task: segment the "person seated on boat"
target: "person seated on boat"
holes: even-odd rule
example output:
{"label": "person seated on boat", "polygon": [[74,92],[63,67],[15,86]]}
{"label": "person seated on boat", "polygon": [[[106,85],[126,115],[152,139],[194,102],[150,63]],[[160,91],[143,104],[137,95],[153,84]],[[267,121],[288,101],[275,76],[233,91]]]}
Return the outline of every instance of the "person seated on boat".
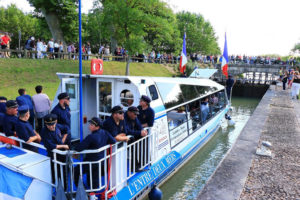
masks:
{"label": "person seated on boat", "polygon": [[5,114],[6,112],[6,106],[7,98],[3,96],[0,96],[0,113],[1,113]]}
{"label": "person seated on boat", "polygon": [[201,103],[201,110],[202,116],[201,114],[202,120],[203,123],[206,121],[209,114],[209,110],[208,97],[206,97]]}
{"label": "person seated on boat", "polygon": [[18,105],[17,101],[13,100],[10,100],[6,102],[6,111],[5,115],[3,119],[3,132],[4,132],[6,136],[15,136],[16,134],[16,132],[15,127],[18,120],[17,116],[18,112]]}
{"label": "person seated on boat", "polygon": [[[130,106],[126,112],[124,117],[126,126],[127,126],[128,135],[132,135],[134,136],[134,140],[129,140],[133,142],[138,140],[142,138],[143,137],[147,136],[148,133],[147,130],[143,130],[143,128],[140,122],[137,117],[139,113],[139,111],[137,107],[133,106]],[[143,140],[141,144],[136,143],[135,146],[136,147],[132,146],[131,151],[131,161],[130,166],[131,164],[131,169],[136,171],[137,172],[140,170],[142,158],[141,154],[145,155],[144,152],[148,149],[144,141]],[[148,155],[148,152],[146,152],[146,155]],[[134,151],[135,148],[135,153]],[[138,151],[139,148],[139,153]]]}
{"label": "person seated on boat", "polygon": [[57,98],[58,98],[59,102],[53,109],[51,112],[51,113],[56,115],[57,117],[57,123],[63,125],[65,125],[69,127],[70,130],[71,128],[71,117],[69,105],[70,103],[70,98],[68,94],[69,93],[64,92],[62,93],[60,93]]}
{"label": "person seated on boat", "polygon": [[150,106],[151,99],[147,96],[146,95],[142,95],[140,100],[139,105],[137,108],[139,109],[139,113],[138,118],[144,128],[147,127],[151,127],[153,126],[155,113],[153,109]]}
{"label": "person seated on boat", "polygon": [[123,141],[128,142],[130,138],[127,135],[127,130],[124,119],[124,112],[122,107],[120,106],[114,106],[111,110],[111,116],[104,121],[103,125],[103,129],[104,129],[110,133],[117,141]]}
{"label": "person seated on boat", "polygon": [[26,105],[30,106],[29,107],[30,113],[30,117],[29,122],[33,127],[34,125],[34,111],[33,106],[32,99],[30,95],[26,94],[26,89],[22,88],[21,87],[18,91],[18,92],[20,96],[17,97],[16,100],[19,106]]}
{"label": "person seated on boat", "polygon": [[[54,114],[47,114],[44,118],[45,125],[42,129],[40,133],[42,140],[43,143],[47,150],[47,154],[51,159],[51,161],[52,181],[55,182],[55,178],[54,165],[52,161],[54,157],[53,156],[52,150],[56,149],[63,150],[69,150],[69,146],[70,145],[66,144],[68,138],[70,134],[68,134],[68,127],[58,124],[57,123],[57,116]],[[61,162],[65,162],[66,160],[65,156],[64,156],[57,154],[57,160]],[[60,177],[60,170],[58,170],[58,177]],[[66,178],[64,178],[65,183],[64,183],[66,187]],[[66,176],[65,174],[64,172],[64,176]]]}
{"label": "person seated on boat", "polygon": [[[108,144],[115,144],[116,142],[115,138],[108,132],[106,130],[100,129],[102,124],[99,118],[95,117],[93,117],[89,122],[89,130],[92,132],[85,139],[76,146],[74,150],[78,151],[78,152],[86,150],[95,150],[107,145]],[[88,185],[90,184],[90,166],[86,164],[87,165],[82,165],[82,174],[88,174],[87,176],[87,180],[88,186],[94,188],[98,188],[99,186],[99,179],[102,177],[99,177],[99,164],[94,164],[92,166],[92,186]],[[98,161],[104,158],[104,151],[102,151],[98,153],[87,153],[83,161]],[[80,172],[80,167],[81,166],[77,165],[74,170],[74,180],[76,185],[78,185],[79,178]],[[104,162],[103,160],[100,164],[101,164],[101,176],[103,176],[105,167],[104,166]]]}
{"label": "person seated on boat", "polygon": [[5,114],[1,112],[0,113],[0,131],[2,134],[3,130],[3,121]]}
{"label": "person seated on boat", "polygon": [[[40,135],[34,130],[32,126],[28,121],[30,117],[30,113],[29,108],[27,105],[23,105],[19,107],[18,111],[19,115],[18,120],[16,124],[16,133],[18,137],[19,138],[23,140],[27,143],[35,142],[40,143],[41,139]],[[37,148],[34,147],[29,145],[23,144],[23,148],[33,151],[37,152]]]}

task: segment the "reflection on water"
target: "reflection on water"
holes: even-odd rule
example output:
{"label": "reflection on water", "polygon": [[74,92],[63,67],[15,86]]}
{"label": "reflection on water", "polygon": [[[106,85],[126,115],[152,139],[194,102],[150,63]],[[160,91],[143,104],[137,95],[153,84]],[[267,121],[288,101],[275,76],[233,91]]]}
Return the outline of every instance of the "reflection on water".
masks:
{"label": "reflection on water", "polygon": [[233,110],[231,114],[232,118],[236,123],[235,127],[228,127],[226,120],[222,123],[221,127],[212,139],[187,163],[173,176],[163,185],[159,188],[163,191],[163,199],[170,199],[174,200],[183,199],[195,199],[200,191],[204,186],[206,181],[211,175],[214,171],[219,163],[226,153],[231,147],[236,140],[241,131],[260,100],[261,99],[237,98],[233,98],[232,102]]}

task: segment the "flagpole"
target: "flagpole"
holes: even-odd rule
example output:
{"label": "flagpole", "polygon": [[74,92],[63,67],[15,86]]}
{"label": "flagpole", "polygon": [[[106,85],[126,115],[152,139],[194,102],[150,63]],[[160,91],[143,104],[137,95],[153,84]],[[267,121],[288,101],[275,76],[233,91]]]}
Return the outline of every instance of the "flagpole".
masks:
{"label": "flagpole", "polygon": [[80,122],[79,120],[80,126],[80,141],[84,140],[83,139],[83,123],[82,102],[83,98],[82,97],[82,42],[81,27],[81,0],[79,0],[79,101],[80,105],[79,116]]}

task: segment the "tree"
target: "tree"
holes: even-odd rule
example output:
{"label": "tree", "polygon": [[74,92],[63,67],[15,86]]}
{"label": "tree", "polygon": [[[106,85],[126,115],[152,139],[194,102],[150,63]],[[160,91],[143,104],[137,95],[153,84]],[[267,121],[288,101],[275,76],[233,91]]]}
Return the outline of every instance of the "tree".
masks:
{"label": "tree", "polygon": [[18,48],[19,35],[18,32],[21,31],[21,46],[24,45],[26,40],[31,36],[48,37],[49,30],[47,29],[41,28],[41,24],[43,23],[40,19],[36,18],[31,14],[25,14],[14,5],[13,4],[9,6],[6,9],[2,7],[0,9],[0,30],[10,33],[12,41],[11,42],[9,47],[13,49]]}
{"label": "tree", "polygon": [[198,14],[194,14],[189,12],[181,12],[176,14],[179,31],[180,29],[181,37],[183,38],[184,31],[186,31],[187,37],[186,42],[187,40],[187,53],[191,54],[192,53],[200,52],[203,54],[220,54],[220,50],[217,43],[217,38],[213,29],[213,28],[209,22],[204,19],[202,15]]}
{"label": "tree", "polygon": [[76,0],[28,0],[31,5],[34,6],[38,14],[42,14],[45,18],[52,35],[54,39],[63,42],[78,41],[78,15],[76,10],[78,7]]}
{"label": "tree", "polygon": [[[158,0],[102,0],[104,18],[103,22],[104,28],[110,32],[111,36],[117,40],[118,44],[123,46],[128,52],[128,56],[126,68],[126,75],[129,75],[129,65],[131,56],[137,53],[143,53],[144,51],[148,51],[152,49],[152,45],[162,49],[165,47],[167,42],[172,40],[172,36],[177,36],[176,30],[171,26],[174,25],[174,18],[172,18],[172,11],[167,6],[167,4]],[[172,48],[176,48],[176,38]],[[173,24],[169,23],[173,20]]]}
{"label": "tree", "polygon": [[297,43],[297,45],[296,43],[291,51],[295,53],[299,52],[298,53],[300,52],[300,43]]}

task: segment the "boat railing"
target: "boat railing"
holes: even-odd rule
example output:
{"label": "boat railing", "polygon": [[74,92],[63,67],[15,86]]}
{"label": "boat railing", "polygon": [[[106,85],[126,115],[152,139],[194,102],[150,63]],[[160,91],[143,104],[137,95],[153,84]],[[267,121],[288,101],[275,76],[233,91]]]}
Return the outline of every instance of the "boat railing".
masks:
{"label": "boat railing", "polygon": [[[133,142],[121,142],[111,145],[107,145],[101,148],[94,150],[86,150],[79,152],[71,150],[65,151],[55,149],[53,150],[52,171],[52,177],[54,178],[52,186],[57,187],[59,179],[60,180],[66,192],[74,195],[78,189],[76,187],[79,176],[82,178],[87,193],[100,193],[107,199],[109,193],[114,193],[114,191],[118,191],[127,185],[127,181],[137,173],[148,168],[151,164],[152,160],[154,160],[154,136],[150,133],[150,129],[148,129],[148,135],[137,140],[130,140]],[[20,148],[24,148],[24,144],[43,150],[45,156],[46,149],[43,145],[33,142],[27,143],[23,140],[13,136],[6,137],[4,133],[0,133],[1,136],[17,141]],[[96,156],[96,154],[102,154],[100,160],[90,161],[85,161],[83,157],[89,155]],[[35,152],[42,154],[40,150]]]}
{"label": "boat railing", "polygon": [[[58,185],[58,181],[60,179],[66,191],[70,193],[76,193],[76,187],[79,177],[81,177],[87,192],[92,193],[101,194],[107,198],[109,194],[118,191],[127,185],[127,181],[142,169],[147,169],[150,165],[154,157],[154,146],[153,134],[149,134],[133,142],[125,143],[127,142],[119,142],[113,145],[108,145],[96,150],[85,150],[80,152],[70,151],[53,150],[53,161],[54,167],[55,185]],[[101,159],[94,161],[85,161],[82,156],[92,155],[95,154],[102,154]],[[64,179],[70,180],[68,182]]]}

